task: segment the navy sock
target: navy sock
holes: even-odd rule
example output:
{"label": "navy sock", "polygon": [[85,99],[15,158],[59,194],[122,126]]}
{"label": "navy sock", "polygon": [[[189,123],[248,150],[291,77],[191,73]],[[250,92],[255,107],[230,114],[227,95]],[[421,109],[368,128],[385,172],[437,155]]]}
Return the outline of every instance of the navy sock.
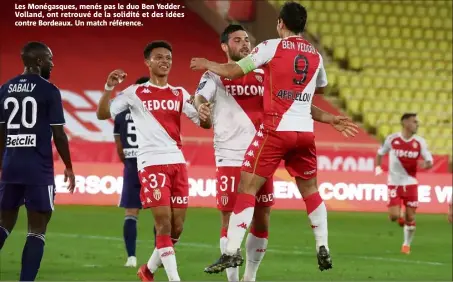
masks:
{"label": "navy sock", "polygon": [[9,235],[9,233],[7,229],[1,226],[0,227],[0,250],[1,250],[6,240]]}
{"label": "navy sock", "polygon": [[155,247],[156,249],[156,240],[157,232],[155,226],[154,226],[153,230],[154,234],[154,239]]}
{"label": "navy sock", "polygon": [[23,250],[22,257],[22,267],[20,277],[20,281],[34,281],[37,275],[43,255],[44,251],[45,239],[45,235],[43,234],[28,233],[26,242]]}
{"label": "navy sock", "polygon": [[127,253],[129,258],[131,256],[136,256],[136,251],[137,229],[137,217],[133,216],[126,216],[125,219],[123,229],[123,235]]}

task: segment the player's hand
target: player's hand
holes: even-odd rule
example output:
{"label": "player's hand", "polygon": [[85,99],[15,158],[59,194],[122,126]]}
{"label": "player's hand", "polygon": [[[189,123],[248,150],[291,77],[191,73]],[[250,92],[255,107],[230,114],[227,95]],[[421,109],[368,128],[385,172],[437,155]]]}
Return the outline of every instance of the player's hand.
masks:
{"label": "player's hand", "polygon": [[71,194],[74,192],[75,186],[75,177],[73,172],[72,169],[66,168],[64,172],[64,182],[68,182],[69,179],[69,184],[67,189],[69,190]]}
{"label": "player's hand", "polygon": [[426,169],[428,167],[428,163],[427,162],[423,160],[419,160],[418,163],[419,168],[424,169]]}
{"label": "player's hand", "polygon": [[349,117],[341,116],[335,116],[331,124],[335,129],[343,134],[343,136],[348,137],[354,137],[358,132],[358,127]]}
{"label": "player's hand", "polygon": [[193,70],[207,70],[209,61],[207,59],[203,58],[193,58],[191,59],[190,68]]}
{"label": "player's hand", "polygon": [[210,120],[211,114],[210,103],[208,102],[206,103],[204,103],[199,106],[198,112],[200,120],[204,122],[208,121],[209,118]]}
{"label": "player's hand", "polygon": [[118,69],[113,71],[109,74],[109,75],[107,79],[107,86],[112,87],[114,87],[121,83],[127,76],[127,73],[120,69]]}
{"label": "player's hand", "polygon": [[377,176],[383,173],[383,169],[379,166],[378,165],[375,169],[375,175]]}

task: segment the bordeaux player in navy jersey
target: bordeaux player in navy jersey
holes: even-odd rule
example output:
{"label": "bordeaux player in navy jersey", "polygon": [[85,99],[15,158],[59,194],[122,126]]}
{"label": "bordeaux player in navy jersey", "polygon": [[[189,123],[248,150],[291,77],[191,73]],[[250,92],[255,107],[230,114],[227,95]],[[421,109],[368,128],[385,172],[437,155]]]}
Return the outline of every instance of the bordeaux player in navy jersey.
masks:
{"label": "bordeaux player in navy jersey", "polygon": [[[126,110],[115,117],[114,124],[114,136],[118,155],[124,165],[123,176],[123,187],[119,205],[120,207],[125,208],[125,218],[123,228],[123,236],[128,257],[125,267],[136,267],[137,263],[136,254],[137,224],[138,215],[141,208],[140,193],[141,184],[138,177],[137,170],[137,161],[136,157],[138,146],[137,141],[136,130],[129,110]],[[142,84],[148,81],[150,77],[143,77],[134,82],[137,84]]]}
{"label": "bordeaux player in navy jersey", "polygon": [[63,128],[65,122],[60,92],[58,88],[48,81],[53,66],[51,50],[44,44],[39,42],[30,42],[23,47],[21,56],[25,68],[24,72],[4,84],[0,89],[0,153],[2,157],[0,161],[1,172],[0,191],[0,249],[2,248],[7,237],[13,229],[17,219],[20,206],[25,204],[28,218],[28,233],[22,256],[22,267],[19,281],[33,281],[37,275],[43,255],[44,249],[46,228],[54,209],[55,184],[54,179],[53,158],[51,140],[53,135],[55,145],[66,167],[65,172],[65,181],[69,179],[68,189],[72,193],[75,186],[75,179],[72,169],[68,140]]}

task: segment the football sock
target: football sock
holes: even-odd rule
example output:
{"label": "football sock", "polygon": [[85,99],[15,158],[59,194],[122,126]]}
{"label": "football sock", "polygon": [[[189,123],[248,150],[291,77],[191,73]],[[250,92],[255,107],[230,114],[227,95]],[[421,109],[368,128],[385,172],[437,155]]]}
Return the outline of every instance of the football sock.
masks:
{"label": "football sock", "polygon": [[155,225],[153,229],[154,237],[154,244],[156,248],[156,240],[157,232],[155,227]]}
{"label": "football sock", "polygon": [[404,241],[403,245],[405,245],[410,246],[412,242],[415,232],[416,228],[416,224],[414,220],[413,222],[406,222],[404,226]]}
{"label": "football sock", "polygon": [[[226,269],[226,273],[228,281],[232,282],[235,281],[239,281],[239,268],[237,267],[233,268],[228,268]],[[223,255],[224,255],[228,240],[227,235],[227,229],[223,228],[221,230],[220,246],[220,250]]]}
{"label": "football sock", "polygon": [[169,281],[181,281],[178,273],[175,252],[173,246],[172,241],[169,235],[157,235],[156,241],[158,250],[162,263],[164,266]]}
{"label": "football sock", "polygon": [[259,266],[261,262],[264,257],[267,247],[268,243],[268,231],[262,232],[258,232],[252,227],[247,237],[246,242],[246,263],[244,275],[244,281],[256,281],[256,276]]}
{"label": "football sock", "polygon": [[316,250],[318,251],[320,246],[325,246],[328,251],[328,233],[327,214],[327,210],[325,205],[318,191],[304,198],[304,200],[306,205],[307,213],[311,223],[312,230],[313,230],[316,242]]}
{"label": "football sock", "polygon": [[0,250],[1,250],[6,240],[9,235],[9,231],[5,228],[1,226],[0,227]]}
{"label": "football sock", "polygon": [[43,255],[44,251],[45,239],[45,235],[43,234],[28,233],[25,245],[23,250],[22,257],[22,267],[20,275],[20,281],[34,281],[37,275]]}
{"label": "football sock", "polygon": [[228,239],[227,246],[225,252],[226,254],[231,255],[235,254],[239,248],[240,248],[246,232],[252,220],[254,212],[255,199],[254,195],[247,194],[241,193],[243,194],[238,194],[235,205],[234,210],[230,217],[229,223],[228,234]]}
{"label": "football sock", "polygon": [[126,216],[124,221],[123,230],[123,236],[125,244],[128,257],[135,256],[136,256],[136,251],[137,229],[137,217],[135,216]]}
{"label": "football sock", "polygon": [[[147,263],[148,269],[149,269],[151,273],[155,273],[158,268],[162,265],[162,262],[159,253],[159,252],[156,247]],[[173,244],[173,246],[176,245],[179,240],[180,239],[171,238],[171,240]]]}

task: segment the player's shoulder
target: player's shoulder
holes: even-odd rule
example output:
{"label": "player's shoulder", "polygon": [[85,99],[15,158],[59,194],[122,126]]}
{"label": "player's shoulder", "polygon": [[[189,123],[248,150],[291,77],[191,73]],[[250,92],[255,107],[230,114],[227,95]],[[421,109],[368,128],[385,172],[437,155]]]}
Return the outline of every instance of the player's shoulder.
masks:
{"label": "player's shoulder", "polygon": [[264,41],[259,44],[259,45],[266,46],[276,46],[280,44],[283,39],[279,38],[275,38],[271,39],[265,40]]}
{"label": "player's shoulder", "polygon": [[398,132],[393,133],[389,134],[386,138],[386,141],[392,142],[394,140],[401,137],[401,134]]}
{"label": "player's shoulder", "polygon": [[416,135],[413,136],[414,140],[415,140],[420,143],[426,143],[426,140],[421,136],[416,134]]}
{"label": "player's shoulder", "polygon": [[172,93],[176,96],[178,96],[180,94],[186,95],[190,95],[189,93],[184,87],[180,86],[174,86],[169,84],[168,86]]}
{"label": "player's shoulder", "polygon": [[126,95],[132,95],[136,93],[139,87],[143,87],[145,85],[143,84],[132,84],[122,90],[117,94],[117,96]]}

